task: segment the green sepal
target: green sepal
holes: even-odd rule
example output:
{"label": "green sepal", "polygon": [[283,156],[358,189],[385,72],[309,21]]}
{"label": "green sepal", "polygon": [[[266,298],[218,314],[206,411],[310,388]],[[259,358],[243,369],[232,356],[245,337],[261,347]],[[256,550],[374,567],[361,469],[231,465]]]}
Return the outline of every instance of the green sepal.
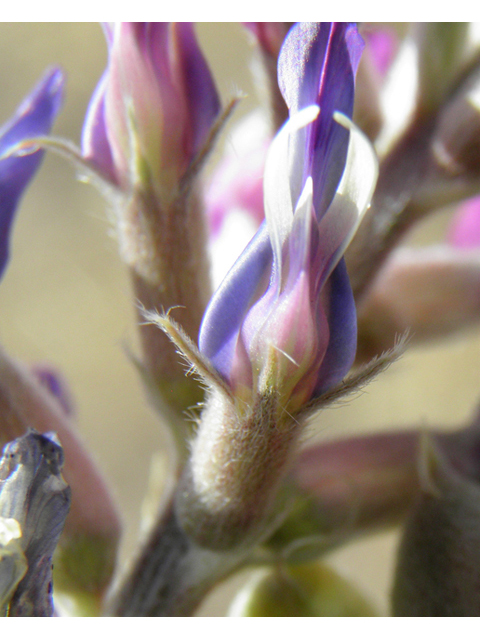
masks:
{"label": "green sepal", "polygon": [[325,564],[314,563],[295,566],[284,566],[256,571],[248,583],[235,599],[230,608],[229,615],[243,617],[370,617],[376,615],[372,607],[356,589]]}

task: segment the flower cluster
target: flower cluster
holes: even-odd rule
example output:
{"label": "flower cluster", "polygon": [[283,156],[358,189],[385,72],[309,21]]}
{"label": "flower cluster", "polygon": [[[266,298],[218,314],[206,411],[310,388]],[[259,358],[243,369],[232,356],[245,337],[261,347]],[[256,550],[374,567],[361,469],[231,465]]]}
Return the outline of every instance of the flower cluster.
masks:
{"label": "flower cluster", "polygon": [[[108,484],[76,432],[75,402],[62,376],[49,362],[24,366],[0,347],[0,480],[0,613],[11,616],[72,614],[139,616],[192,614],[212,587],[241,567],[264,563],[232,604],[231,615],[278,616],[374,615],[374,608],[319,558],[335,547],[388,526],[404,524],[395,575],[392,604],[394,615],[480,615],[478,556],[480,517],[478,506],[480,418],[449,432],[436,431],[418,441],[418,427],[324,443],[301,443],[307,426],[321,420],[324,406],[362,387],[400,355],[398,336],[410,332],[412,345],[480,324],[479,182],[480,142],[480,46],[467,23],[417,23],[405,30],[352,23],[245,23],[239,28],[254,52],[264,103],[229,135],[223,159],[216,146],[239,99],[222,100],[192,23],[104,23],[109,59],[87,109],[80,145],[50,135],[63,99],[65,79],[62,70],[51,68],[0,131],[0,278],[5,273],[15,212],[47,148],[69,158],[106,198],[132,285],[140,338],[138,355],[132,355],[150,403],[170,436],[168,476],[161,508],[149,495],[152,528],[130,567],[105,600],[115,570],[122,523]],[[445,239],[423,249],[401,246],[405,233],[421,219],[447,205],[457,210]],[[209,265],[219,248],[230,264],[214,293]],[[209,174],[206,163],[221,159]]]}

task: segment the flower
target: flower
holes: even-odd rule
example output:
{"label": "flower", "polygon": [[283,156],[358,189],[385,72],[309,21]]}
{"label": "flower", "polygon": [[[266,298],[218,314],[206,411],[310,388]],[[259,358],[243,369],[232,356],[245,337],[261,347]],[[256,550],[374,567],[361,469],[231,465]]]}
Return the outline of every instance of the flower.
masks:
{"label": "flower", "polygon": [[272,139],[264,112],[257,110],[240,121],[230,134],[228,147],[221,161],[213,173],[205,192],[205,211],[209,225],[209,233],[212,282],[216,289],[245,247],[252,238],[265,218],[263,202],[263,175],[268,148]]}
{"label": "flower", "polygon": [[43,157],[43,151],[39,150],[22,155],[11,153],[23,140],[46,134],[50,131],[56,116],[61,106],[63,97],[64,75],[60,69],[55,68],[48,71],[32,91],[24,100],[18,108],[14,115],[0,130],[0,277],[2,276],[8,261],[10,232],[15,212],[24,190],[35,173]]}
{"label": "flower", "polygon": [[220,109],[219,99],[209,70],[196,41],[192,23],[125,22],[104,26],[109,52],[108,65],[91,100],[83,131],[82,148],[84,156],[114,183],[126,190],[138,183],[152,183],[163,196],[169,194],[201,148]]}
{"label": "flower", "polygon": [[296,408],[340,382],[353,363],[356,346],[356,318],[354,300],[342,256],[368,206],[376,182],[377,165],[372,146],[349,119],[353,112],[354,78],[363,44],[355,26],[348,23],[299,23],[288,34],[279,56],[279,85],[289,109],[289,119],[272,143],[268,153],[264,176],[264,201],[266,221],[231,270],[215,294],[205,314],[199,337],[200,350],[229,383],[235,394],[246,400],[275,388],[290,408]]}
{"label": "flower", "polygon": [[221,161],[213,173],[205,192],[206,208],[209,224],[210,237],[217,237],[221,234],[222,228],[228,222],[228,218],[240,211],[256,230],[264,219],[263,194],[263,174],[267,152],[273,136],[269,133],[267,121],[261,110],[256,110],[241,120],[231,132],[229,138],[229,145]]}
{"label": "flower", "polygon": [[452,222],[448,231],[448,240],[451,245],[460,249],[477,249],[480,245],[480,197],[478,196],[465,201],[458,207]]}
{"label": "flower", "polygon": [[387,75],[399,47],[398,37],[394,29],[386,26],[376,27],[373,25],[367,25],[362,33],[366,39],[366,45],[371,59],[375,66],[377,72],[382,79]]}
{"label": "flower", "polygon": [[229,111],[220,114],[220,103],[210,71],[196,41],[192,23],[170,23],[126,22],[104,27],[109,53],[108,65],[91,100],[85,121],[82,140],[82,154],[114,211],[121,254],[130,271],[136,302],[142,351],[141,366],[149,393],[155,404],[158,396],[181,415],[186,408],[200,401],[202,395],[196,382],[186,376],[168,339],[152,325],[144,322],[144,310],[175,309],[174,316],[191,335],[197,335],[204,310],[210,296],[210,285],[205,223],[199,185],[200,170]]}

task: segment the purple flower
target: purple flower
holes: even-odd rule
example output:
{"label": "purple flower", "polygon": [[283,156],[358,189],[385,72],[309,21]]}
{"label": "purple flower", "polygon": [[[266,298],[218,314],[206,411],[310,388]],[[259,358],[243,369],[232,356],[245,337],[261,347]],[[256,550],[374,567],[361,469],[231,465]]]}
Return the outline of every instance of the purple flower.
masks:
{"label": "purple flower", "polygon": [[396,55],[399,45],[398,37],[394,29],[386,27],[377,28],[372,26],[366,28],[363,34],[366,39],[366,44],[372,60],[379,75],[382,79],[386,76]]}
{"label": "purple flower", "polygon": [[195,155],[201,148],[220,109],[217,93],[209,70],[196,41],[192,23],[171,23],[126,22],[104,27],[109,53],[108,65],[91,100],[84,127],[82,145],[83,154],[108,178],[123,189],[128,190],[137,183],[150,183],[165,195],[175,186]]}
{"label": "purple flower", "polygon": [[232,131],[229,137],[229,144],[225,154],[212,176],[205,194],[206,208],[211,235],[215,237],[220,233],[222,227],[231,215],[239,211],[249,217],[256,230],[264,219],[262,178],[267,150],[272,138],[267,129],[267,124],[262,112],[256,111],[241,121]]}
{"label": "purple flower", "polygon": [[299,23],[288,34],[279,56],[279,85],[289,109],[289,119],[272,143],[267,158],[264,176],[264,201],[266,221],[228,274],[207,308],[200,332],[200,348],[239,396],[249,400],[253,395],[276,389],[293,409],[338,383],[352,366],[356,348],[356,316],[353,296],[342,256],[368,206],[376,180],[377,166],[373,150],[363,134],[351,123],[354,95],[354,79],[363,44],[355,26],[348,23]]}
{"label": "purple flower", "polygon": [[453,220],[448,233],[448,240],[454,246],[461,249],[478,249],[480,246],[480,197],[478,196],[466,201],[459,206]]}
{"label": "purple flower", "polygon": [[49,133],[62,102],[64,81],[64,73],[59,69],[52,69],[47,72],[43,78],[18,108],[12,119],[5,124],[0,130],[0,278],[3,274],[9,257],[9,240],[14,214],[24,190],[35,173],[43,157],[43,151],[39,150],[26,155],[9,155],[10,149],[13,149],[24,140]]}

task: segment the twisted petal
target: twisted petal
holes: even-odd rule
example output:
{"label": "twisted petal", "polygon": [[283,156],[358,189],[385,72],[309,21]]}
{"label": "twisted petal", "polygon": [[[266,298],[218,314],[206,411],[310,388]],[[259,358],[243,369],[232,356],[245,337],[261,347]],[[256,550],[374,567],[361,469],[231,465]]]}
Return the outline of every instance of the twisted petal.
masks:
{"label": "twisted petal", "polygon": [[199,341],[200,351],[209,358],[220,373],[226,377],[230,372],[241,325],[249,308],[269,283],[274,254],[275,273],[280,276],[282,245],[290,233],[294,218],[289,185],[288,160],[290,134],[305,126],[318,115],[318,107],[313,106],[299,113],[286,123],[272,144],[267,157],[264,181],[265,205],[267,219],[225,278],[215,293],[207,309],[200,330]]}
{"label": "twisted petal", "polygon": [[378,162],[373,148],[369,141],[356,125],[342,114],[337,112],[334,115],[334,120],[350,133],[344,171],[333,200],[319,224],[319,251],[322,257],[318,266],[319,282],[319,288],[326,281],[341,258],[353,237],[368,207],[375,188],[378,172]]}
{"label": "twisted petal", "polygon": [[272,261],[272,247],[266,226],[264,222],[259,230],[227,275],[209,303],[200,328],[199,339],[199,346],[202,353],[211,360],[214,366],[228,380],[237,343],[239,331],[246,312],[259,291],[268,283],[269,272]]}
{"label": "twisted petal", "polygon": [[264,197],[265,215],[275,258],[275,266],[279,278],[281,273],[282,249],[285,242],[292,230],[295,209],[299,200],[301,200],[300,193],[297,201],[292,199],[293,186],[291,181],[294,176],[291,171],[291,150],[295,145],[296,138],[305,127],[315,121],[319,114],[319,107],[311,105],[292,116],[282,128],[270,146],[265,167],[264,180]]}
{"label": "twisted petal", "polygon": [[8,156],[9,149],[14,147],[23,140],[49,133],[62,102],[64,81],[64,73],[56,68],[48,71],[44,77],[19,107],[13,117],[0,131],[0,276],[2,275],[8,260],[9,252],[9,236],[14,214],[22,193],[38,168],[43,156],[43,152],[39,150],[27,155],[16,155]]}
{"label": "twisted petal", "polygon": [[355,75],[364,44],[353,23],[297,23],[290,31],[280,52],[278,71],[280,89],[292,114],[312,104],[321,106],[320,116],[309,132],[308,140],[298,138],[298,147],[294,154],[293,162],[296,185],[292,196],[296,202],[307,176],[311,175],[314,181],[314,207],[319,220],[330,204],[343,171],[348,143],[348,134],[332,118],[336,110],[351,118],[353,111]]}

